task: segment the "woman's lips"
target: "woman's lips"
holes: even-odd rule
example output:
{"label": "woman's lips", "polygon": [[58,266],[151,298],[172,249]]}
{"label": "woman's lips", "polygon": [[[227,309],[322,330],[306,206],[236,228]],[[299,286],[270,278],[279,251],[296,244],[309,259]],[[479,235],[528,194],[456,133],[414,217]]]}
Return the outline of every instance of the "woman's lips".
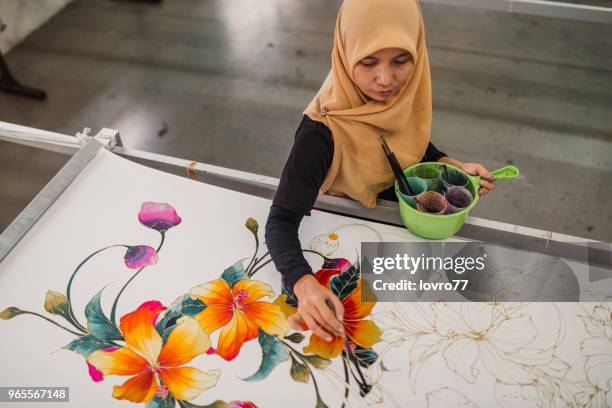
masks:
{"label": "woman's lips", "polygon": [[376,95],[378,95],[380,97],[388,97],[392,92],[390,89],[389,91],[385,91],[379,92],[380,91],[375,91]]}

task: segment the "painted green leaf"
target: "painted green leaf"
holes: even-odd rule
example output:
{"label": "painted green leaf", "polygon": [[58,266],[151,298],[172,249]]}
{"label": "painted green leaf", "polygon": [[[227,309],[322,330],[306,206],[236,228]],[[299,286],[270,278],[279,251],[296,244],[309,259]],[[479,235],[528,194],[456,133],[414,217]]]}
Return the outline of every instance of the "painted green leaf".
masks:
{"label": "painted green leaf", "polygon": [[269,335],[259,329],[259,335],[258,340],[263,354],[260,366],[256,373],[242,380],[245,381],[260,381],[266,378],[273,370],[276,366],[285,361],[289,360],[289,354],[282,343],[274,336]]}
{"label": "painted green leaf", "polygon": [[118,328],[107,318],[102,310],[100,301],[102,293],[104,289],[103,289],[94,296],[85,308],[85,315],[87,319],[87,328],[89,333],[101,340],[111,341],[112,340],[123,340],[123,337]]}
{"label": "painted green leaf", "polygon": [[216,400],[216,401],[210,404],[206,405],[198,405],[191,403],[187,401],[181,401],[180,403],[183,407],[188,408],[227,408],[229,404],[224,401],[220,400]]}
{"label": "painted green leaf", "polygon": [[116,347],[116,344],[101,340],[90,334],[88,334],[78,338],[74,340],[63,348],[75,352],[86,358],[95,351],[100,350]]}
{"label": "painted green leaf", "polygon": [[315,407],[316,408],[330,408],[321,400],[320,396],[317,395],[317,403]]}
{"label": "painted green leaf", "polygon": [[163,312],[163,316],[158,320],[156,324],[156,328],[161,335],[165,329],[173,325],[176,321],[182,314],[182,307],[184,299],[188,297],[190,298],[190,294],[185,294],[176,298],[168,308]]}
{"label": "painted green leaf", "polygon": [[286,295],[286,298],[285,303],[289,305],[297,308],[298,306],[298,302],[296,297],[291,288],[285,283],[284,278],[282,282],[281,292]]}
{"label": "painted green leaf", "polygon": [[161,336],[164,343],[175,325],[178,319],[182,314],[182,308],[183,302],[186,297],[190,297],[190,295],[186,294],[180,296],[174,300],[170,306],[164,311],[162,318],[157,321],[156,325],[156,329]]}
{"label": "painted green leaf", "polygon": [[176,322],[181,316],[185,315],[193,317],[206,307],[204,303],[197,299],[192,299],[191,294],[185,294],[176,298],[164,313],[161,319],[156,324],[156,328],[158,332],[162,337],[163,341],[165,342],[170,333],[176,324]]}
{"label": "painted green leaf", "polygon": [[356,345],[355,351],[353,353],[359,364],[361,366],[366,368],[370,366],[378,359],[378,355],[375,351],[370,348],[366,349]]}
{"label": "painted green leaf", "polygon": [[296,332],[284,337],[286,338],[285,339],[297,344],[301,343],[304,339],[305,338],[304,335],[298,332]]}
{"label": "painted green leaf", "polygon": [[192,317],[194,317],[206,308],[206,304],[200,300],[191,298],[189,295],[183,302],[182,307],[183,314]]}
{"label": "painted green leaf", "polygon": [[318,369],[323,369],[328,366],[331,362],[331,360],[319,356],[317,355],[313,354],[311,355],[305,355],[304,357],[307,361],[307,362],[313,366]]}
{"label": "painted green leaf", "polygon": [[333,276],[330,280],[330,286],[333,292],[342,300],[349,296],[357,287],[360,276],[360,268],[359,263],[357,260],[352,266],[345,271],[338,275]]}
{"label": "painted green leaf", "polygon": [[225,269],[221,277],[224,280],[232,287],[237,282],[244,279],[249,279],[245,272],[243,262],[239,261],[233,265],[229,268]]}
{"label": "painted green leaf", "polygon": [[297,382],[308,383],[310,376],[310,372],[307,366],[299,362],[291,354],[291,363],[292,361],[290,372],[292,379]]}
{"label": "painted green leaf", "polygon": [[148,408],[174,408],[176,405],[176,401],[174,397],[170,394],[168,394],[168,396],[164,399],[159,396],[157,396],[146,404],[145,407]]}

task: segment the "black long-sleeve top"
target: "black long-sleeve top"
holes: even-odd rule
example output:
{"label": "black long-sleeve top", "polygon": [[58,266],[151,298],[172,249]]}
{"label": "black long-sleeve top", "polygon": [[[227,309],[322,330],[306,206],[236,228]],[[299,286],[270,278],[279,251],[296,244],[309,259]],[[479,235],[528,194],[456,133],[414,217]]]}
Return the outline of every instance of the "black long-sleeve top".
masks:
{"label": "black long-sleeve top", "polygon": [[[286,284],[291,288],[302,276],[312,273],[312,269],[304,258],[298,236],[298,231],[302,218],[306,215],[310,216],[310,212],[318,196],[319,190],[331,165],[333,156],[334,146],[331,132],[327,126],[304,116],[296,132],[294,144],[282,173],[279,185],[274,197],[265,229],[265,239],[271,256],[277,269],[281,274]],[[437,161],[446,154],[438,150],[433,144],[429,143],[422,161]],[[379,194],[378,198],[397,201],[393,186]]]}

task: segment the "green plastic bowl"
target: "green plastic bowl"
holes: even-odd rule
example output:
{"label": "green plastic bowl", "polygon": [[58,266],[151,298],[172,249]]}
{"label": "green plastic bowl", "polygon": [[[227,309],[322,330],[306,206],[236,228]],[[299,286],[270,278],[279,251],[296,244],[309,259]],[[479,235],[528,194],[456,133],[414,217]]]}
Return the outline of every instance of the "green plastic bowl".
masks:
{"label": "green plastic bowl", "polygon": [[[478,193],[480,182],[480,176],[472,176],[460,169],[452,165],[446,164],[447,167],[463,173],[468,176],[469,182],[466,187],[472,194],[474,198],[469,206],[454,214],[442,215],[435,215],[421,212],[412,207],[402,199],[397,180],[395,184],[395,192],[398,198],[401,219],[404,224],[410,231],[416,235],[424,238],[437,240],[447,238],[456,234],[462,227],[471,209],[475,206],[479,199]],[[404,174],[410,177],[416,175],[418,167],[425,166],[427,168],[438,167],[441,171],[442,167],[442,163],[426,162],[414,165],[409,167],[404,170]]]}

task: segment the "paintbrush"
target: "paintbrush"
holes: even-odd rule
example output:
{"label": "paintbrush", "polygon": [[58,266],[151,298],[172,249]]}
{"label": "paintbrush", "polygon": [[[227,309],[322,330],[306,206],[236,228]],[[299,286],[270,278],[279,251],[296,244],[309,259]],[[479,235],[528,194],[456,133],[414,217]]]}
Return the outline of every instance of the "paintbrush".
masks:
{"label": "paintbrush", "polygon": [[450,184],[451,182],[449,173],[446,164],[444,164],[443,167],[443,178]]}
{"label": "paintbrush", "polygon": [[381,141],[383,149],[398,183],[401,194],[402,193],[409,196],[415,196],[409,185],[405,177],[405,175],[394,153],[390,149],[384,137],[385,136],[380,135],[379,137]]}

